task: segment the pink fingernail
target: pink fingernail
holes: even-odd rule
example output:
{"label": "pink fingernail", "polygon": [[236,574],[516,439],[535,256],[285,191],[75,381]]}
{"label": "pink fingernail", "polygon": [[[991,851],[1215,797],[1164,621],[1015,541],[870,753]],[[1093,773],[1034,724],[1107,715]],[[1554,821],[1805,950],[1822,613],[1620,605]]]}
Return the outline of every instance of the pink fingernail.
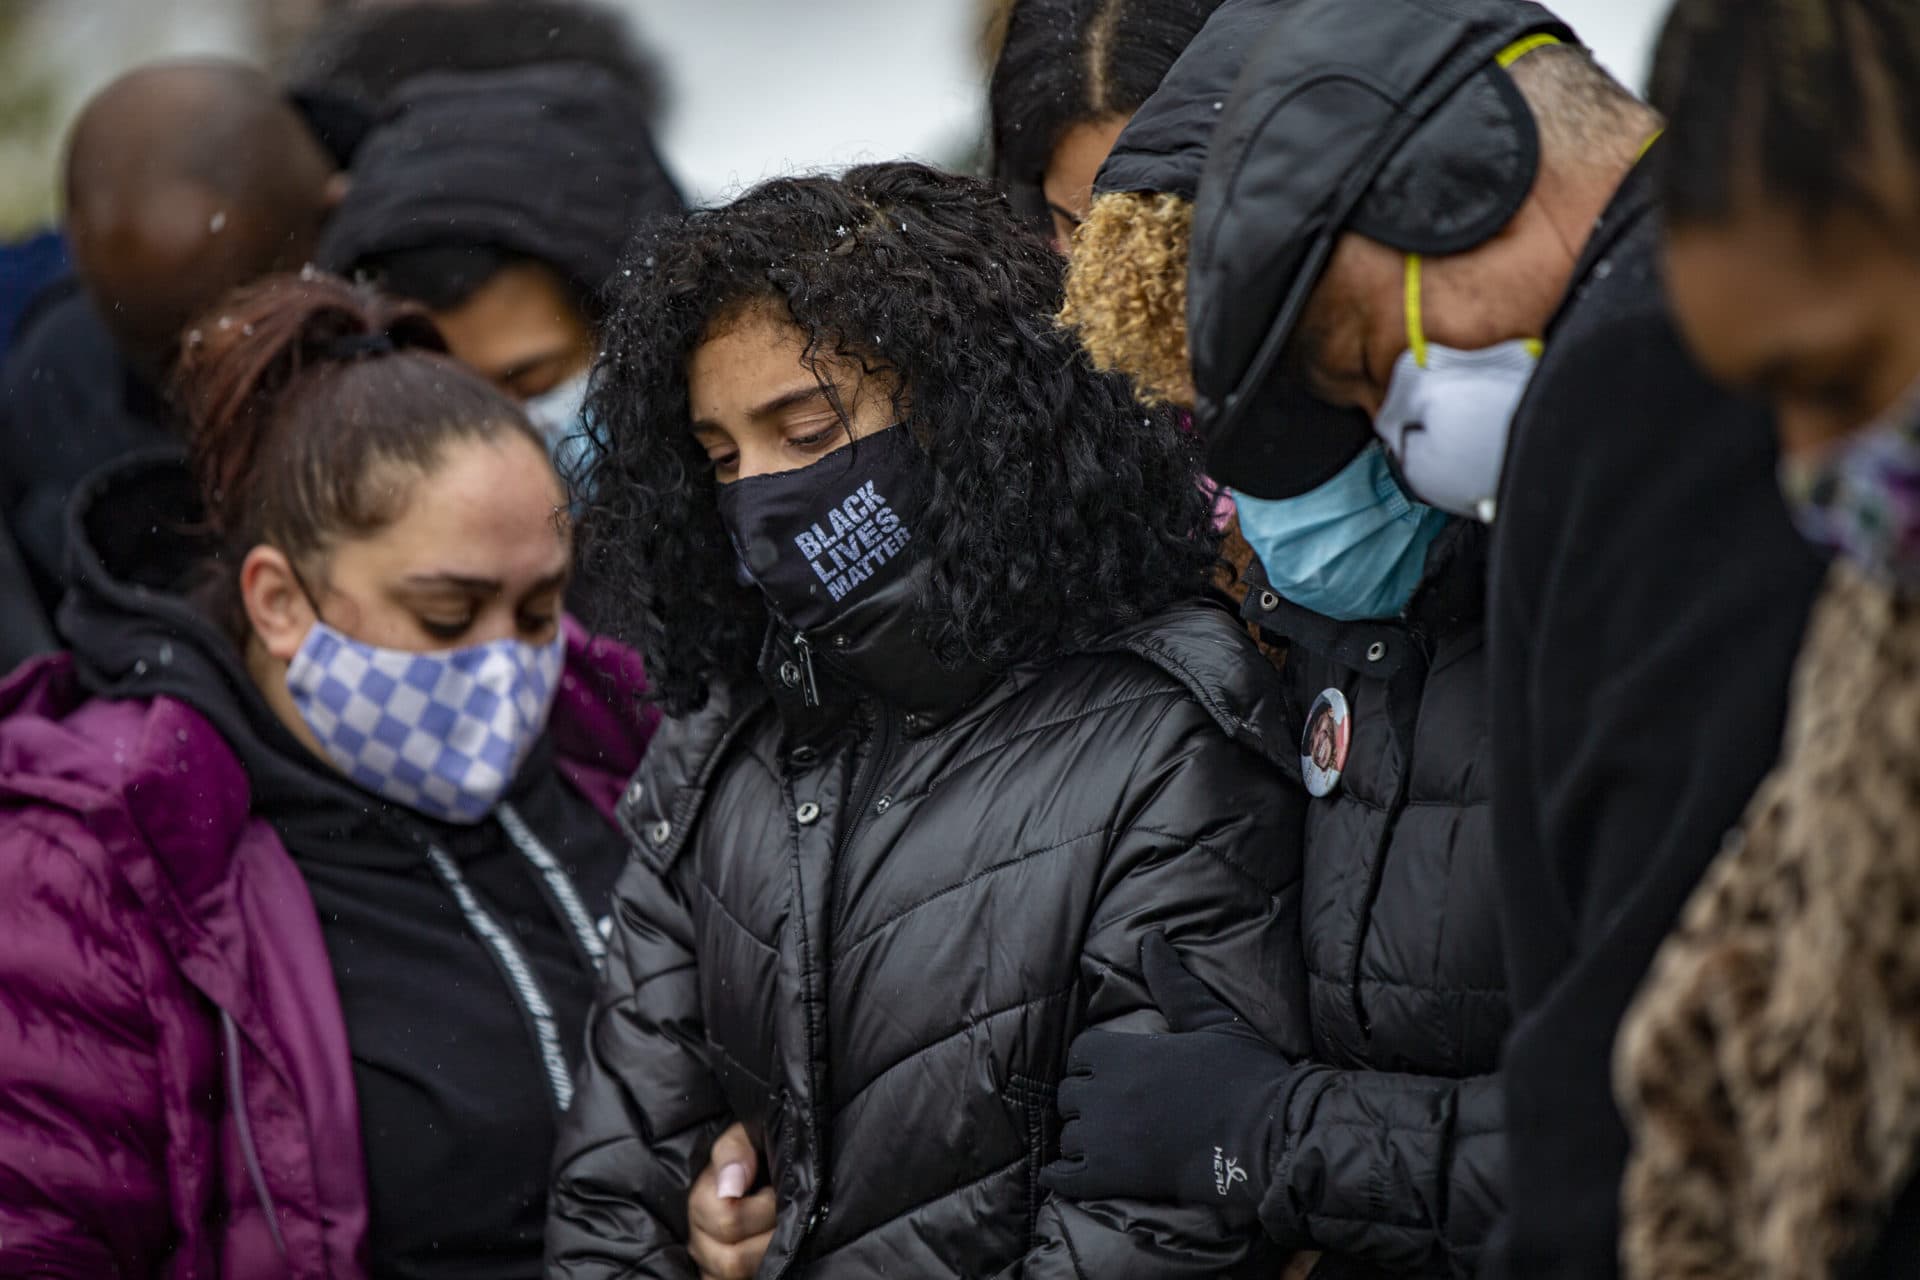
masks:
{"label": "pink fingernail", "polygon": [[717,1177],[717,1193],[720,1199],[735,1200],[745,1197],[748,1186],[748,1169],[743,1163],[731,1162],[722,1166]]}

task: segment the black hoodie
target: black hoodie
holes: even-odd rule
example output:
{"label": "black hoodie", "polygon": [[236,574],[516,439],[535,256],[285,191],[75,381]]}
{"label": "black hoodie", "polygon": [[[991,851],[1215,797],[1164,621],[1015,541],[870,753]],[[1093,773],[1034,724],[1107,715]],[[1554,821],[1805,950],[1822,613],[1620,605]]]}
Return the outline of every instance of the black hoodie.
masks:
{"label": "black hoodie", "polygon": [[356,152],[348,195],[330,219],[315,257],[321,266],[344,274],[395,252],[448,246],[483,247],[533,260],[551,267],[584,301],[595,302],[617,265],[619,253],[638,227],[650,219],[675,215],[685,207],[676,185],[656,152],[647,127],[643,93],[602,68],[557,62],[503,70],[425,75],[409,83]]}
{"label": "black hoodie", "polygon": [[[560,864],[593,922],[604,915],[626,843],[553,769],[551,744],[541,741],[502,808],[525,822],[517,837],[500,815],[470,828],[438,823],[359,790],[310,753],[276,716],[249,677],[239,650],[185,594],[208,547],[193,533],[199,510],[191,476],[178,458],[145,455],[96,473],[76,495],[69,535],[72,587],[59,616],[83,680],[100,697],[178,698],[212,721],[248,771],[253,813],[271,823],[309,884],[334,972],[352,1056],[368,1170],[371,1270],[380,1277],[529,1278],[539,1274],[547,1176],[560,1100],[540,1049],[530,1002],[546,1001],[569,1069],[573,1066],[595,980],[594,945],[573,925],[524,844],[529,840]],[[493,921],[510,937],[537,990],[532,996],[479,934]]]}

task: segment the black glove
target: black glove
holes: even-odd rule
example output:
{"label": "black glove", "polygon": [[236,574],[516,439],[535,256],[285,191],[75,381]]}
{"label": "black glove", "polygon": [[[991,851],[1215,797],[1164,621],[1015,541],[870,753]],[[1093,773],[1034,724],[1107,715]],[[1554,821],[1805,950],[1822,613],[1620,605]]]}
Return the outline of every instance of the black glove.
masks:
{"label": "black glove", "polygon": [[1164,934],[1154,932],[1142,940],[1141,965],[1150,994],[1173,1029],[1172,1034],[1131,1034],[1092,1030],[1078,1035],[1070,1050],[1067,1075],[1059,1089],[1059,1107],[1066,1121],[1060,1140],[1061,1158],[1041,1172],[1044,1187],[1071,1199],[1125,1198],[1198,1204],[1222,1209],[1234,1221],[1252,1226],[1271,1181],[1293,1070],[1292,1063],[1186,969]]}

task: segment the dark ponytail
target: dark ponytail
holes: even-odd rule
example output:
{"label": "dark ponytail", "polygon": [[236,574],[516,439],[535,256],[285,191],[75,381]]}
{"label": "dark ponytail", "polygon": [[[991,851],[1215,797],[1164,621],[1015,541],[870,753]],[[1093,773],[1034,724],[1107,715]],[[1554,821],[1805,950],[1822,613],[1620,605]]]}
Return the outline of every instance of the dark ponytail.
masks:
{"label": "dark ponytail", "polygon": [[216,548],[203,593],[218,619],[239,637],[247,630],[236,579],[240,562],[255,545],[271,544],[308,572],[324,573],[318,562],[338,539],[368,536],[398,518],[407,488],[368,482],[375,469],[396,466],[421,474],[432,470],[444,446],[455,439],[481,439],[516,430],[545,449],[517,404],[446,354],[445,341],[425,312],[334,277],[311,273],[270,278],[236,291],[188,332],[176,372],[175,393],[190,426],[190,455]]}
{"label": "dark ponytail", "polygon": [[1017,210],[1044,231],[1050,223],[1040,185],[1056,146],[1071,127],[1115,115],[1131,115],[1144,103],[1222,0],[1014,0],[989,86],[989,130],[993,176],[1007,188]]}
{"label": "dark ponytail", "polygon": [[1908,0],[1678,0],[1669,13],[1653,59],[1649,101],[1669,120],[1668,132],[1650,160],[1662,212],[1670,225],[1720,224],[1742,210],[1748,190],[1799,214],[1810,228],[1836,213],[1860,215],[1903,239],[1912,236],[1911,185],[1920,166],[1920,7]]}

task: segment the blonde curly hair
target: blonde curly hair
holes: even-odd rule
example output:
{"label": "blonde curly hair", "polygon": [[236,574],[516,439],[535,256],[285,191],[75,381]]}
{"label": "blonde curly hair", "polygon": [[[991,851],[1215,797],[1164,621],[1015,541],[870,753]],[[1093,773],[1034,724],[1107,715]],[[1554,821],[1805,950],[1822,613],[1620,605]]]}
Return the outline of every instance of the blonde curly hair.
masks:
{"label": "blonde curly hair", "polygon": [[1172,193],[1110,192],[1097,197],[1074,239],[1059,322],[1074,333],[1099,369],[1123,372],[1143,402],[1190,408],[1194,397],[1186,324],[1186,289],[1193,206],[1190,200]]}

